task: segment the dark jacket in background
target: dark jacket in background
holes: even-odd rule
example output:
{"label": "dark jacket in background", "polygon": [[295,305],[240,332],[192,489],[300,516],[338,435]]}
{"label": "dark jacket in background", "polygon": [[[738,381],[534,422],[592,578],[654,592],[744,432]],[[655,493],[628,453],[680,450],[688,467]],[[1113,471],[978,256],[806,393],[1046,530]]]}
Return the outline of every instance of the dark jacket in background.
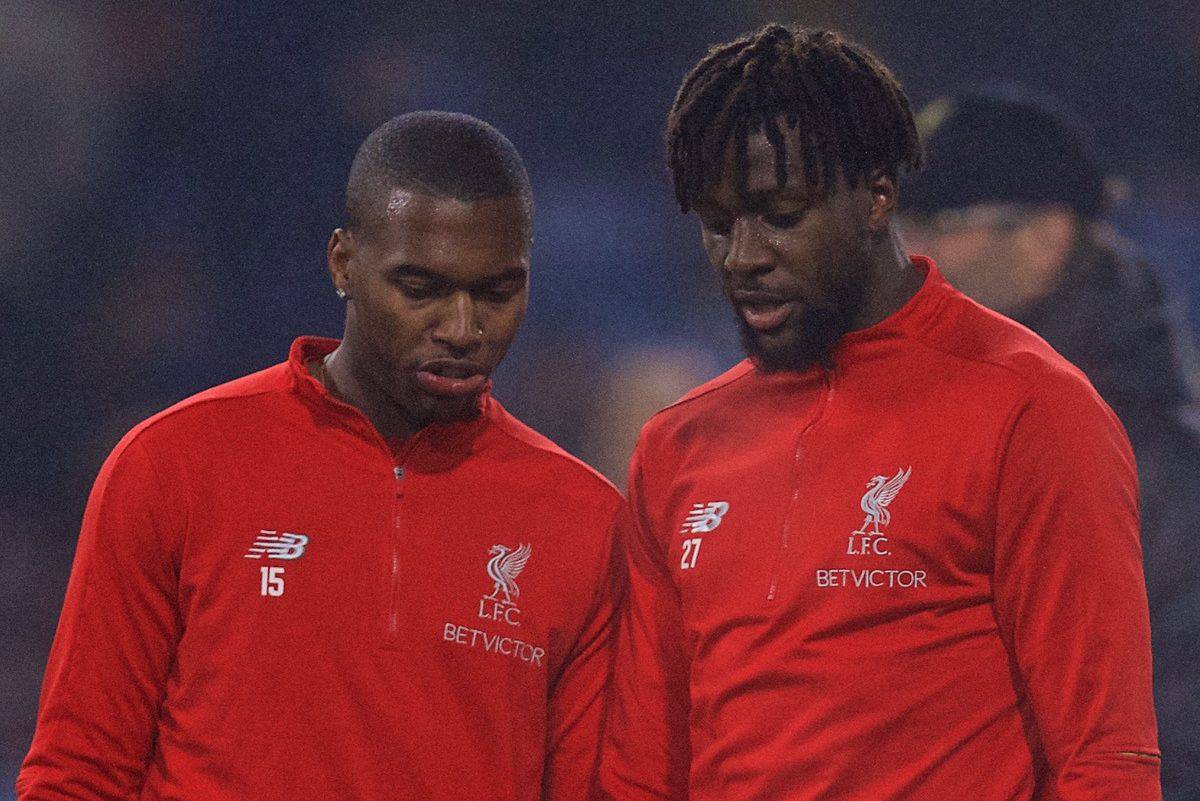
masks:
{"label": "dark jacket in background", "polygon": [[1185,329],[1172,323],[1158,278],[1151,267],[1128,257],[1097,234],[1082,239],[1077,245],[1062,285],[1019,319],[1085,372],[1125,425],[1137,458],[1141,495],[1141,529],[1152,630],[1155,692],[1162,756],[1162,782],[1165,801],[1200,798],[1200,580],[1200,435],[1191,420],[1200,416],[1178,356],[1179,337],[1188,335]]}

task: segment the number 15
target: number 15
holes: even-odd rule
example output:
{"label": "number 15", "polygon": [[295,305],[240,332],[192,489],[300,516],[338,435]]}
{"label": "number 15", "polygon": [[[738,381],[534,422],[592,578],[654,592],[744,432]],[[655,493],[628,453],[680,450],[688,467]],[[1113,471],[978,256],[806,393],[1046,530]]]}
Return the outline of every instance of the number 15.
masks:
{"label": "number 15", "polygon": [[261,574],[261,594],[264,598],[268,596],[275,597],[282,596],[284,592],[283,567],[269,567],[265,566],[260,568]]}

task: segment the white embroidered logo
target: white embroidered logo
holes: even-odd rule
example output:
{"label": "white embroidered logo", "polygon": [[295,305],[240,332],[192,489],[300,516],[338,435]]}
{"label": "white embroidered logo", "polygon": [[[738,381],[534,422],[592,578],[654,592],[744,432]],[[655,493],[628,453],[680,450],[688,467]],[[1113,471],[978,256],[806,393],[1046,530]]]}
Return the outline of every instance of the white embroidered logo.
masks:
{"label": "white embroidered logo", "polygon": [[887,527],[891,518],[888,507],[898,494],[911,475],[911,466],[906,469],[901,469],[890,480],[882,475],[876,475],[867,484],[868,489],[860,501],[860,507],[866,515],[861,526],[854,534],[866,534],[868,526],[872,527],[872,534],[881,534],[880,526]]}
{"label": "white embroidered logo", "polygon": [[865,567],[846,567],[840,566],[817,569],[815,575],[816,587],[837,589],[844,588],[866,589],[877,588],[916,590],[928,588],[929,577],[926,569],[905,566],[877,567],[880,558],[896,559],[889,547],[889,537],[883,531],[891,522],[890,506],[911,475],[912,466],[901,469],[890,479],[883,475],[876,475],[867,482],[867,489],[860,501],[860,507],[865,515],[862,525],[848,536],[846,555],[864,559],[859,564]]}
{"label": "white embroidered logo", "polygon": [[721,523],[724,515],[728,512],[730,507],[729,503],[722,501],[703,503],[697,503],[693,505],[682,526],[680,532],[686,534],[708,533],[716,529]]}
{"label": "white embroidered logo", "polygon": [[[309,541],[309,537],[303,534],[285,532],[281,534],[274,530],[261,530],[243,558],[252,559],[295,560],[302,556]],[[260,591],[261,597],[281,597],[284,593],[284,576],[285,568],[281,566],[261,566],[260,571],[261,576]]]}
{"label": "white embroidered logo", "polygon": [[487,551],[491,557],[487,564],[486,569],[494,584],[492,594],[481,597],[478,615],[482,619],[501,620],[516,627],[520,625],[518,618],[520,611],[514,600],[520,596],[520,589],[516,581],[528,562],[532,551],[531,544],[519,544],[516,550],[501,544],[495,544]]}
{"label": "white embroidered logo", "polygon": [[274,530],[261,530],[244,557],[250,559],[266,559],[294,560],[300,558],[304,553],[309,540],[308,535],[286,532],[279,534]]}
{"label": "white embroidered logo", "polygon": [[[730,508],[730,503],[723,501],[697,503],[692,506],[680,529],[680,534],[693,535],[711,532],[717,528]],[[696,567],[699,551],[702,544],[702,537],[695,536],[683,541],[680,563],[681,570],[690,570]]]}

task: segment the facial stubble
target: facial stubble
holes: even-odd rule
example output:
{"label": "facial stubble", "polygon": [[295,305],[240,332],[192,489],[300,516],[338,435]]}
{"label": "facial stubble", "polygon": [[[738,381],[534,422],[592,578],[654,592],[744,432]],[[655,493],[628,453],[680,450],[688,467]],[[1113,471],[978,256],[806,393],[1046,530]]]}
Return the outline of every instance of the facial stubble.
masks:
{"label": "facial stubble", "polygon": [[790,336],[777,343],[767,344],[764,335],[750,327],[740,314],[736,315],[742,347],[761,372],[800,371],[817,364],[831,367],[833,352],[841,338],[850,331],[864,306],[869,272],[869,263],[865,256],[844,264],[824,286],[823,298],[819,303],[803,298],[796,298],[799,308],[783,325],[789,329]]}

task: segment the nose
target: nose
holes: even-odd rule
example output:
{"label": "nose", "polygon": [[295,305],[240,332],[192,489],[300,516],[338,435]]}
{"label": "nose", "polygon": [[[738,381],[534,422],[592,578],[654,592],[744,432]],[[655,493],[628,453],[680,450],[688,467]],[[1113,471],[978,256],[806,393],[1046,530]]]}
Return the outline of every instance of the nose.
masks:
{"label": "nose", "polygon": [[747,216],[737,217],[734,222],[729,235],[729,246],[722,266],[724,270],[730,273],[754,273],[769,270],[772,264],[772,254],[762,234],[761,226]]}
{"label": "nose", "polygon": [[433,330],[433,338],[435,342],[447,346],[455,354],[464,355],[478,348],[482,341],[483,331],[478,319],[474,301],[469,292],[455,292],[448,300],[448,307]]}

